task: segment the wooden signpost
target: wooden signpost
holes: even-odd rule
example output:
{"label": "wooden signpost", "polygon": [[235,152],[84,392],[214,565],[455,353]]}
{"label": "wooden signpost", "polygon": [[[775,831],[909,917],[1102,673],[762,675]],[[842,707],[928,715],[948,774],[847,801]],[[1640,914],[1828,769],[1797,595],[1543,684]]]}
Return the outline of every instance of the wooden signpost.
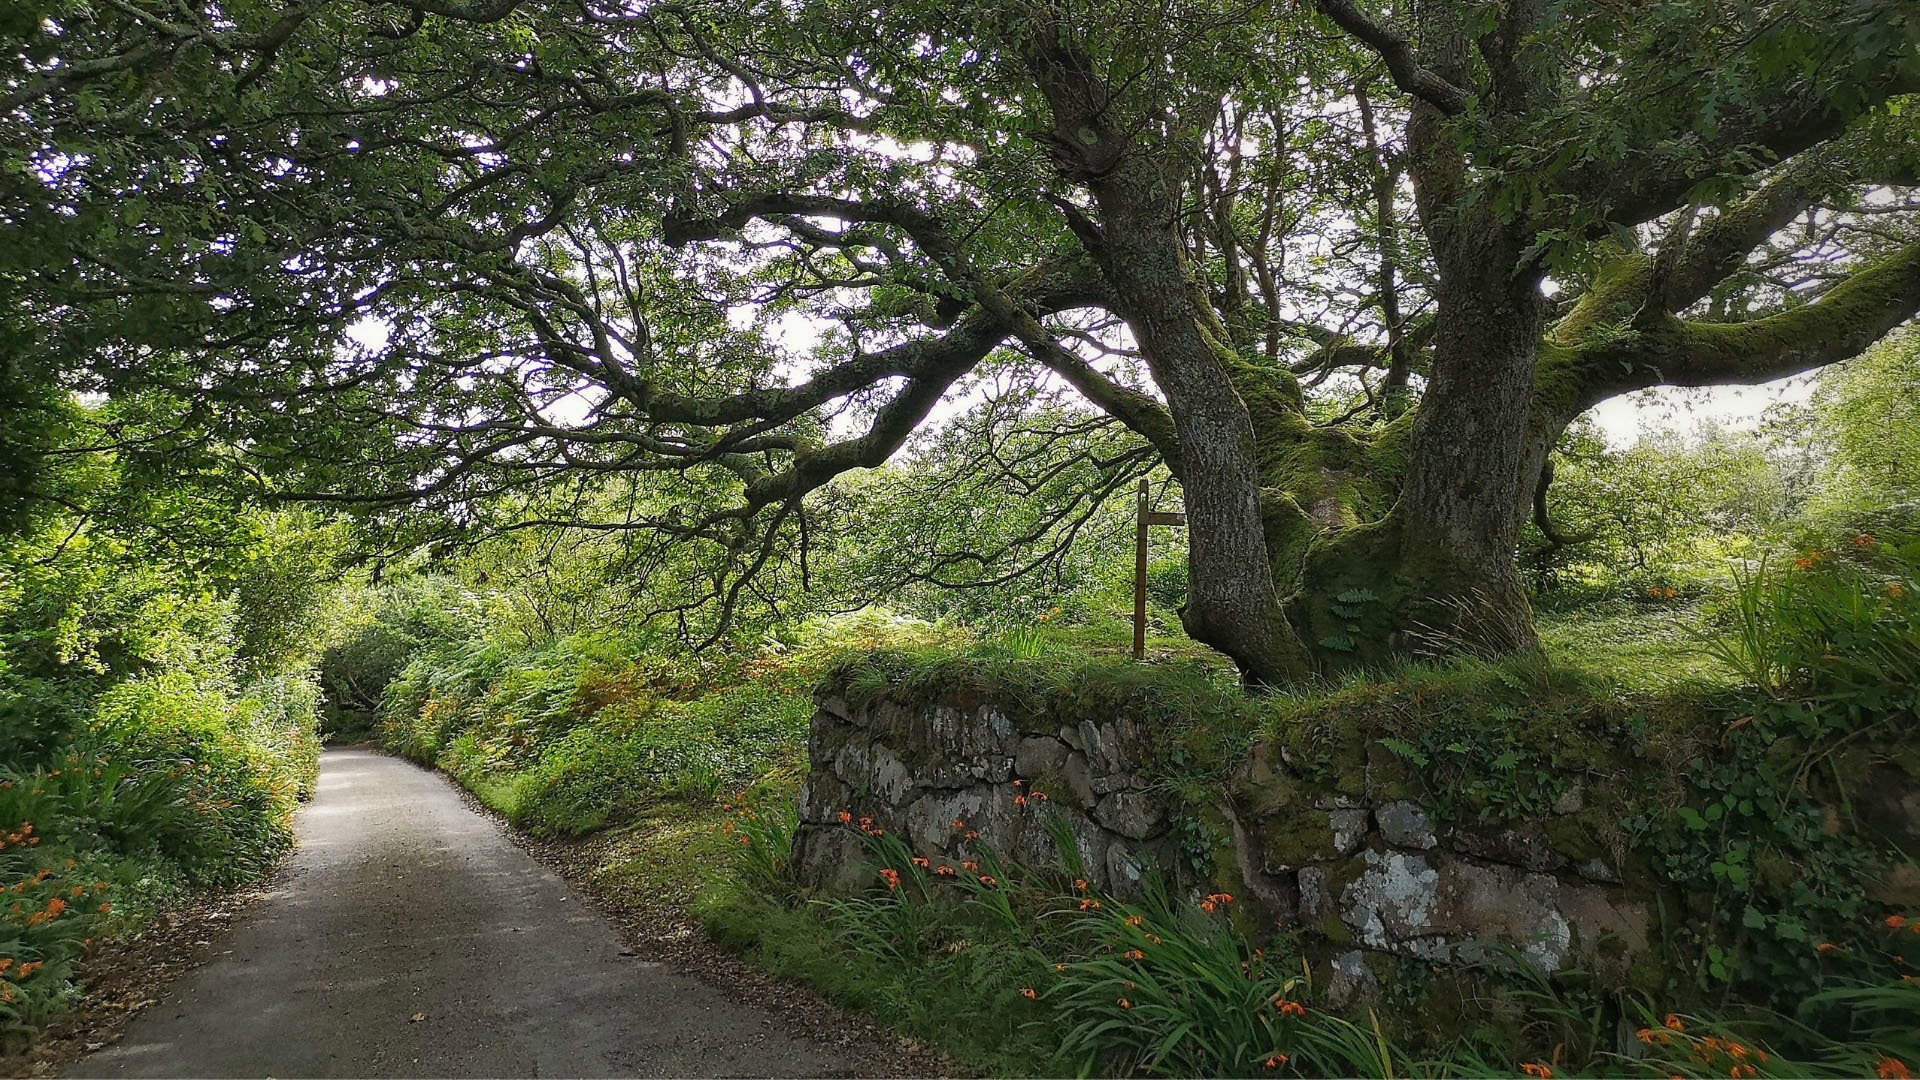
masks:
{"label": "wooden signpost", "polygon": [[1146,600],[1146,582],[1149,525],[1185,526],[1187,517],[1181,513],[1150,511],[1150,485],[1148,479],[1143,478],[1138,481],[1137,510],[1136,553],[1134,587],[1133,657],[1137,660],[1145,660]]}

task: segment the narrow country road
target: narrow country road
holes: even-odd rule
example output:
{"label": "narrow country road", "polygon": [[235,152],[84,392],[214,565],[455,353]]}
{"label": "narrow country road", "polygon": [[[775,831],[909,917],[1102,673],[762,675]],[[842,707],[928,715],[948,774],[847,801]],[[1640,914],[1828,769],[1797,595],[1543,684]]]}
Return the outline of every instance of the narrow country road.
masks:
{"label": "narrow country road", "polygon": [[493,822],[467,807],[445,779],[397,759],[357,749],[325,753],[317,796],[297,821],[298,847],[272,893],[245,913],[213,961],[179,978],[164,998],[131,1023],[122,1042],[76,1063],[69,1071],[78,1076],[844,1076],[852,1066],[767,1014],[730,1002],[715,989],[687,975],[622,954],[617,931],[568,885],[510,842]]}

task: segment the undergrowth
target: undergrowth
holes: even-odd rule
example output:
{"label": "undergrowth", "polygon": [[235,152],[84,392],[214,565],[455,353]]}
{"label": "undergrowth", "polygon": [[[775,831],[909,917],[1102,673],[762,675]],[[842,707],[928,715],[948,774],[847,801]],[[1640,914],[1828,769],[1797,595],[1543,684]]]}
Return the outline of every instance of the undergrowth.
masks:
{"label": "undergrowth", "polygon": [[[895,838],[866,822],[847,824],[864,832],[874,886],[855,897],[810,900],[765,868],[784,862],[792,831],[763,811],[746,811],[721,827],[736,838],[732,872],[695,904],[710,934],[777,974],[806,980],[836,1000],[943,1049],[974,1068],[996,1075],[1282,1076],[1591,1076],[1788,1077],[1898,1076],[1916,1056],[1920,983],[1895,978],[1831,989],[1794,1013],[1666,1012],[1647,997],[1608,997],[1583,988],[1578,972],[1550,980],[1510,954],[1482,969],[1523,1012],[1484,1011],[1451,1036],[1422,1027],[1418,993],[1399,1001],[1399,1017],[1354,1001],[1335,1001],[1284,933],[1257,949],[1226,917],[1237,898],[1227,893],[1179,897],[1153,874],[1140,894],[1123,900],[1089,890],[1072,865],[1043,869],[1004,865],[985,852],[949,863],[917,858]],[[1852,1024],[1837,1037],[1808,1022],[1809,1014],[1831,1006],[1847,1010]],[[1899,948],[1905,919],[1888,919],[1881,945]],[[1057,850],[1075,850],[1054,816]]]}
{"label": "undergrowth", "polygon": [[298,800],[311,794],[318,758],[316,695],[310,681],[292,677],[257,681],[243,694],[163,676],[126,682],[102,695],[91,712],[49,743],[42,731],[40,752],[15,751],[0,768],[0,1012],[0,1037],[15,1038],[75,1000],[74,970],[96,940],[140,927],[159,907],[183,901],[198,889],[242,882],[263,873],[291,842],[290,816]]}

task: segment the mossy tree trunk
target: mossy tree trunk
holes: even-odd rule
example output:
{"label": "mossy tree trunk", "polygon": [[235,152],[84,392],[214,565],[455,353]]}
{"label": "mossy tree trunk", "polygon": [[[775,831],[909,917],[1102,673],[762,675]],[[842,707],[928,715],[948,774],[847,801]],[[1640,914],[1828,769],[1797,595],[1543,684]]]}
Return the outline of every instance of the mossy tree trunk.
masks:
{"label": "mossy tree trunk", "polygon": [[[1099,271],[1110,309],[1124,318],[1165,398],[1165,407],[1110,382],[1015,316],[1016,334],[1042,360],[1160,448],[1183,488],[1188,516],[1190,598],[1182,616],[1189,634],[1228,653],[1252,682],[1282,682],[1306,673],[1419,652],[1513,653],[1539,647],[1516,563],[1517,537],[1554,443],[1574,418],[1603,399],[1650,385],[1758,382],[1852,356],[1920,308],[1920,245],[1910,245],[1809,304],[1736,326],[1686,322],[1677,316],[1739,267],[1751,251],[1822,197],[1836,172],[1834,159],[1787,166],[1703,224],[1684,212],[1657,258],[1633,250],[1608,256],[1571,305],[1556,305],[1542,293],[1544,239],[1558,220],[1505,208],[1471,146],[1464,85],[1475,85],[1481,125],[1523,127],[1559,85],[1526,56],[1531,6],[1515,5],[1492,35],[1476,36],[1458,5],[1416,5],[1414,30],[1424,68],[1412,69],[1411,43],[1380,35],[1397,83],[1412,97],[1404,164],[1431,259],[1432,324],[1418,350],[1423,387],[1412,410],[1393,396],[1371,425],[1353,428],[1313,423],[1295,374],[1259,359],[1259,328],[1230,279],[1228,303],[1209,295],[1189,257],[1190,175],[1200,129],[1212,121],[1202,93],[1182,111],[1167,103],[1131,112],[1117,100],[1064,21],[1038,24],[1026,60],[1050,107],[1051,130],[1040,133],[1061,178],[1086,198],[1053,200]],[[1566,198],[1614,198],[1617,219],[1635,225],[1682,206],[1692,179],[1626,166],[1614,173],[1555,176],[1542,183]],[[1414,352],[1396,318],[1380,367],[1404,387]],[[1791,153],[1805,146],[1805,128],[1785,121],[1779,132],[1758,129],[1743,136]],[[1338,22],[1358,10],[1322,2]],[[1221,225],[1215,245],[1232,251],[1231,229]]]}

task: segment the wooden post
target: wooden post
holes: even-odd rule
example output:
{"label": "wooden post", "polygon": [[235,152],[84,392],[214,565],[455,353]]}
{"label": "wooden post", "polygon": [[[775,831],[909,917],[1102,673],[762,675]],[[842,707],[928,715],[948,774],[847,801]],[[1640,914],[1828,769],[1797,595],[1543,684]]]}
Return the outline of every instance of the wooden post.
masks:
{"label": "wooden post", "polygon": [[1134,580],[1134,618],[1133,655],[1136,660],[1145,660],[1147,546],[1150,525],[1185,526],[1186,516],[1181,513],[1150,511],[1150,483],[1143,477],[1138,483],[1135,575]]}
{"label": "wooden post", "polygon": [[1148,511],[1150,495],[1150,483],[1144,476],[1138,483],[1135,575],[1134,573],[1134,606],[1133,655],[1136,660],[1145,660],[1147,548],[1148,540]]}

